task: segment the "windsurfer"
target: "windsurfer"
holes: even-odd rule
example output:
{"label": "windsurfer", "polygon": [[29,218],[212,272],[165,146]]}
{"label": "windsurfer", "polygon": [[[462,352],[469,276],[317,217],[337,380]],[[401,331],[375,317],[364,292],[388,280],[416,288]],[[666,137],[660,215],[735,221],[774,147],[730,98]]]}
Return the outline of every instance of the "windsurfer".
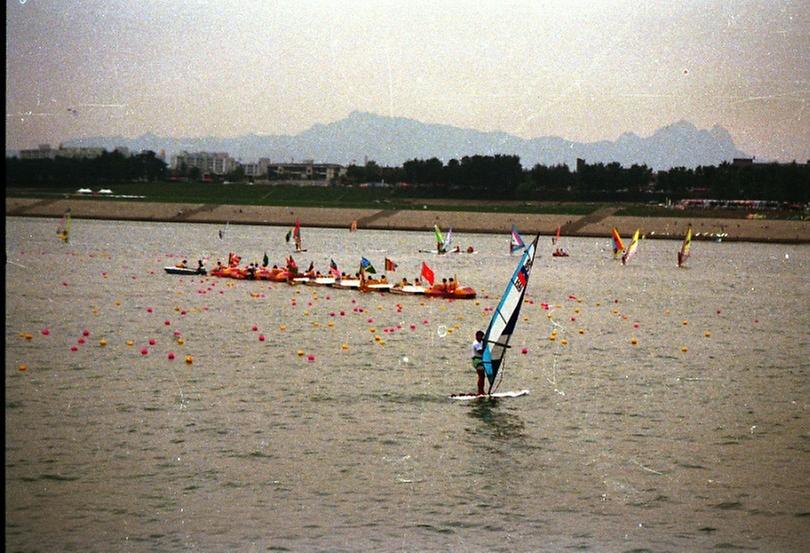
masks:
{"label": "windsurfer", "polygon": [[178,263],[174,266],[177,268],[187,268],[187,260],[184,259],[183,261]]}
{"label": "windsurfer", "polygon": [[484,332],[480,330],[478,330],[475,335],[475,340],[470,347],[472,365],[477,373],[477,395],[481,396],[485,395],[484,388],[485,376],[483,364]]}
{"label": "windsurfer", "polygon": [[437,241],[437,254],[445,254],[446,252],[444,248],[444,244],[440,241]]}

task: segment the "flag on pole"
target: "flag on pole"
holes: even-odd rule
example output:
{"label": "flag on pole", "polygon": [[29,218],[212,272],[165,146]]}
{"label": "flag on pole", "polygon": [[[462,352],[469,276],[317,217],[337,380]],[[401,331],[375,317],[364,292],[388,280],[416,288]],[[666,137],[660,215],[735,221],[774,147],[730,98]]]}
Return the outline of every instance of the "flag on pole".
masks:
{"label": "flag on pole", "polygon": [[330,274],[331,274],[336,278],[340,278],[341,274],[336,264],[333,259],[330,259]]}
{"label": "flag on pole", "polygon": [[288,242],[289,242],[292,235],[292,229],[290,229],[286,235],[285,237],[285,241]]}
{"label": "flag on pole", "polygon": [[292,256],[289,256],[288,260],[287,261],[287,269],[289,272],[296,273],[298,272],[298,268]]}
{"label": "flag on pole", "polygon": [[392,260],[391,259],[386,257],[385,260],[385,271],[388,272],[388,271],[395,272],[398,265]]}
{"label": "flag on pole", "polygon": [[265,252],[263,257],[263,261],[262,265],[263,267],[267,267],[269,264],[269,258],[266,252]]}
{"label": "flag on pole", "polygon": [[431,284],[431,287],[434,283],[434,273],[428,265],[423,261],[421,271],[421,277],[423,278]]}
{"label": "flag on pole", "polygon": [[376,271],[369,260],[364,257],[361,257],[361,270],[367,272],[365,273],[374,274],[376,273]]}

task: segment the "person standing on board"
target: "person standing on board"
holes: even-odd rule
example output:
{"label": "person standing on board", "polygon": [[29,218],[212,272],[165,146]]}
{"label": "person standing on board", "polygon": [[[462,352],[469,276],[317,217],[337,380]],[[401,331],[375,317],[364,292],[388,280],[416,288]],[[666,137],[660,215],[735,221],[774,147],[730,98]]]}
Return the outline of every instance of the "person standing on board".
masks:
{"label": "person standing on board", "polygon": [[472,365],[477,373],[477,395],[481,396],[485,395],[484,389],[485,375],[483,364],[483,353],[484,345],[483,341],[485,336],[483,331],[480,330],[475,333],[475,341],[471,344],[470,348],[472,360]]}

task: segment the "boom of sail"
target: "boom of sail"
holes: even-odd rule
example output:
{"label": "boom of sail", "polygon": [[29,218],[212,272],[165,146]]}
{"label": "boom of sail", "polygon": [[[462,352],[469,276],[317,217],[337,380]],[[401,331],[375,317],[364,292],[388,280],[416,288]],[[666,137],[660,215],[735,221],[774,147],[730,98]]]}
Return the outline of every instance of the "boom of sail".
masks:
{"label": "boom of sail", "polygon": [[484,371],[489,381],[489,391],[491,392],[496,378],[501,367],[510,340],[518,319],[534,259],[539,235],[533,241],[525,250],[506,288],[485,332],[483,358]]}

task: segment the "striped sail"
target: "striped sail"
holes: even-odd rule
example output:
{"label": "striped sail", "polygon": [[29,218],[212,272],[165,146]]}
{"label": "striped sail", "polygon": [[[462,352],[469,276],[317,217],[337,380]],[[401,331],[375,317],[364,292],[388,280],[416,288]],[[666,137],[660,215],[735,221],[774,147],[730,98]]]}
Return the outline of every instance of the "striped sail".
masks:
{"label": "striped sail", "polygon": [[513,223],[512,227],[510,245],[510,254],[525,248],[525,244],[522,239],[517,228]]}
{"label": "striped sail", "polygon": [[620,254],[624,251],[625,247],[620,235],[617,229],[613,226],[611,233],[612,238],[613,242],[614,258],[618,258]]}
{"label": "striped sail", "polygon": [[640,229],[637,229],[634,234],[630,245],[622,257],[622,264],[626,264],[635,255],[638,245]]}
{"label": "striped sail", "polygon": [[534,258],[539,235],[525,250],[506,288],[487,328],[484,339],[483,363],[485,373],[490,383],[489,390],[491,390],[502,364],[505,353],[518,319],[519,312],[521,308]]}

